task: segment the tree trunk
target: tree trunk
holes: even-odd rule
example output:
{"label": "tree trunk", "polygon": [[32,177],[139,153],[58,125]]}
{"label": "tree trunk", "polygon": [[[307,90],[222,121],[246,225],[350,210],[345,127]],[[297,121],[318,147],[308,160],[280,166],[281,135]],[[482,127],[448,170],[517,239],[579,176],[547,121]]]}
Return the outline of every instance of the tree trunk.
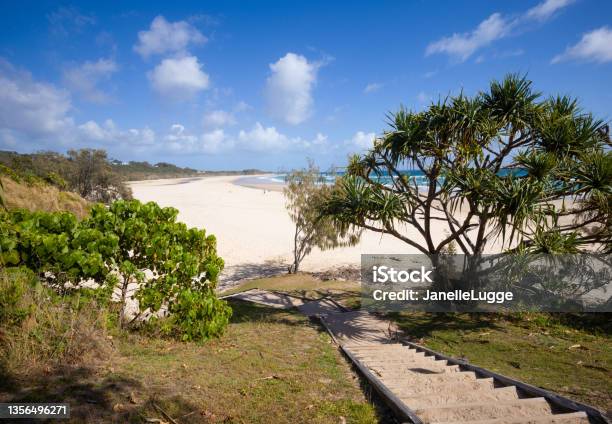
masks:
{"label": "tree trunk", "polygon": [[120,303],[121,307],[120,311],[119,320],[120,328],[125,328],[125,312],[127,292],[129,284],[130,276],[123,275],[123,280],[121,288],[121,299]]}

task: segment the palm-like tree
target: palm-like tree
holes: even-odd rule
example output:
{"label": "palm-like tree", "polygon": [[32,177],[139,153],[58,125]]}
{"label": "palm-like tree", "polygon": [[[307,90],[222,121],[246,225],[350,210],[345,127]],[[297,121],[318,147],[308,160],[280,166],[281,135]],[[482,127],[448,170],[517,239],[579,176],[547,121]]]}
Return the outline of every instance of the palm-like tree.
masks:
{"label": "palm-like tree", "polygon": [[[531,81],[523,76],[508,75],[502,82],[493,81],[488,90],[470,98],[463,94],[440,100],[421,113],[402,109],[389,116],[390,129],[375,140],[373,148],[364,155],[351,157],[347,175],[339,180],[332,195],[322,208],[322,213],[347,226],[355,226],[393,235],[426,255],[439,254],[453,244],[464,254],[481,254],[492,243],[500,240],[506,250],[524,250],[544,252],[612,251],[612,152],[606,124],[580,109],[576,100],[566,97],[544,98],[533,90]],[[433,226],[440,224],[445,226],[446,236],[441,239],[434,236]],[[403,170],[418,171],[427,184],[421,185]],[[416,229],[417,237],[407,235],[406,227]],[[391,177],[391,183],[386,185],[381,177]]]}

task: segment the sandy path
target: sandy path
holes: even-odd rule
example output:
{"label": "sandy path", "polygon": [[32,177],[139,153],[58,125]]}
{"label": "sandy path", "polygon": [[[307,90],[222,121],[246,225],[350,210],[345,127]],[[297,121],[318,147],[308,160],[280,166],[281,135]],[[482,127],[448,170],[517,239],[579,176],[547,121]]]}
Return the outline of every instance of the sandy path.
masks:
{"label": "sandy path", "polygon": [[[284,198],[281,192],[238,186],[233,183],[239,176],[214,177],[143,181],[130,183],[135,198],[144,201],[154,201],[163,206],[173,206],[179,210],[179,219],[188,225],[203,228],[217,237],[219,254],[227,263],[222,280],[227,283],[239,279],[275,273],[286,270],[292,256],[293,225],[286,211]],[[359,266],[361,253],[417,253],[415,249],[390,236],[385,236],[372,232],[365,232],[359,245],[322,252],[316,249],[303,261],[302,269],[308,271],[321,271],[343,266]]]}

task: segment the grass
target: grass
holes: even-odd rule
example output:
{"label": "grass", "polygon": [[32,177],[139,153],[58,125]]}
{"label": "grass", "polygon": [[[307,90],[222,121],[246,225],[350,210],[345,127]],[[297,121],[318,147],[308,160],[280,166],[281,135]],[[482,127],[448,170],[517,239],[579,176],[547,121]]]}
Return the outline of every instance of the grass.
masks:
{"label": "grass", "polygon": [[14,209],[23,208],[35,211],[44,211],[48,212],[63,211],[68,211],[73,213],[80,219],[84,218],[89,212],[90,203],[82,198],[76,193],[61,191],[54,187],[43,182],[36,184],[27,184],[24,182],[16,182],[12,178],[2,177],[0,179],[4,187],[3,194],[5,204],[8,209]]}
{"label": "grass", "polygon": [[[567,314],[528,314],[504,316],[495,314],[454,314],[401,313],[390,315],[413,341],[450,356],[463,358],[474,364],[491,370],[558,393],[604,410],[612,410],[612,322],[610,314],[573,315]],[[347,305],[355,307],[359,305],[358,283],[343,281],[320,281],[306,274],[299,274],[254,280],[235,288],[231,292],[237,292],[255,288],[276,290],[315,299],[323,295],[333,297]]]}
{"label": "grass", "polygon": [[[381,414],[365,395],[359,380],[326,333],[299,313],[272,309],[232,300],[233,318],[226,332],[221,338],[200,344],[153,338],[146,334],[121,332],[115,328],[101,328],[96,333],[109,349],[99,349],[80,341],[79,346],[104,353],[104,357],[93,360],[93,356],[81,351],[82,361],[74,361],[70,349],[53,361],[48,360],[49,344],[61,344],[56,335],[67,335],[68,346],[74,346],[86,329],[70,325],[41,333],[44,343],[36,360],[18,358],[15,342],[21,328],[10,329],[19,318],[34,334],[48,328],[47,321],[56,322],[43,311],[50,310],[43,301],[42,311],[35,312],[36,320],[24,319],[21,310],[33,308],[31,303],[23,303],[24,296],[10,295],[14,291],[9,284],[3,294],[8,294],[11,314],[4,314],[0,320],[0,339],[4,341],[3,347],[8,353],[0,365],[0,402],[64,401],[71,405],[71,422],[121,422],[142,423],[152,419],[169,422],[168,415],[181,424],[208,422],[243,423],[340,423],[343,419],[351,423],[379,423]],[[65,332],[66,328],[74,328],[79,331]],[[94,314],[95,308],[88,308],[88,313]]]}

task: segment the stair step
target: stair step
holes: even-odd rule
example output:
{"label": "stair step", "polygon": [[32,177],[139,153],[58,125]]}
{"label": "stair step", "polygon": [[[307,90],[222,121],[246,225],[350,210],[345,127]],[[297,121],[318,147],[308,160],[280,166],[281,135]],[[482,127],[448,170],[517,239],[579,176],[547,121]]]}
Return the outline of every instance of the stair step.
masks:
{"label": "stair step", "polygon": [[362,363],[370,365],[385,365],[400,366],[404,364],[408,364],[408,365],[419,362],[426,363],[434,363],[439,364],[448,365],[448,360],[436,360],[431,356],[421,357],[417,357],[407,356],[402,358],[384,359],[380,358],[372,359],[359,359]]}
{"label": "stair step", "polygon": [[386,385],[391,388],[406,386],[410,385],[433,384],[468,381],[472,381],[476,380],[476,375],[472,372],[452,372],[454,373],[432,374],[428,374],[412,373],[404,375],[398,375],[384,376],[380,377],[381,381]]}
{"label": "stair step", "polygon": [[436,359],[432,356],[425,356],[425,352],[414,352],[406,351],[388,352],[373,351],[365,353],[356,353],[352,354],[358,359],[362,360],[379,360],[383,359],[390,360],[396,360],[404,358],[427,358]]}
{"label": "stair step", "polygon": [[438,364],[423,364],[416,363],[412,364],[408,364],[400,366],[374,366],[368,365],[368,368],[376,374],[380,376],[399,376],[404,373],[408,373],[405,375],[408,377],[415,373],[425,375],[430,374],[452,373],[461,372],[458,366],[449,366]]}
{"label": "stair step", "polygon": [[395,392],[400,398],[404,398],[416,396],[423,396],[433,394],[444,393],[450,391],[476,391],[488,389],[493,390],[494,386],[494,382],[493,378],[482,378],[471,381],[451,382],[433,383],[435,382],[425,382],[418,385],[403,385],[396,388]]}
{"label": "stair step", "polygon": [[352,347],[349,348],[353,351],[361,351],[378,350],[385,349],[389,350],[396,349],[403,349],[410,348],[400,343],[396,343],[384,344],[379,343],[375,344],[365,344]]}
{"label": "stair step", "polygon": [[402,397],[401,400],[412,409],[417,409],[435,407],[443,407],[455,405],[459,405],[468,403],[483,402],[510,401],[519,399],[518,394],[514,386],[500,388],[475,390],[470,391],[452,390],[421,396],[417,395],[413,397]]}
{"label": "stair step", "polygon": [[467,421],[440,422],[437,424],[589,424],[589,420],[587,414],[582,411],[578,412],[557,414],[546,416],[521,418],[519,417],[507,417],[496,419],[485,420]]}
{"label": "stair step", "polygon": [[530,398],[504,402],[497,401],[473,403],[443,407],[435,407],[418,409],[414,412],[424,421],[429,422],[452,421],[458,421],[462,422],[486,419],[496,419],[510,417],[520,418],[537,417],[552,415],[552,408],[544,398]]}

